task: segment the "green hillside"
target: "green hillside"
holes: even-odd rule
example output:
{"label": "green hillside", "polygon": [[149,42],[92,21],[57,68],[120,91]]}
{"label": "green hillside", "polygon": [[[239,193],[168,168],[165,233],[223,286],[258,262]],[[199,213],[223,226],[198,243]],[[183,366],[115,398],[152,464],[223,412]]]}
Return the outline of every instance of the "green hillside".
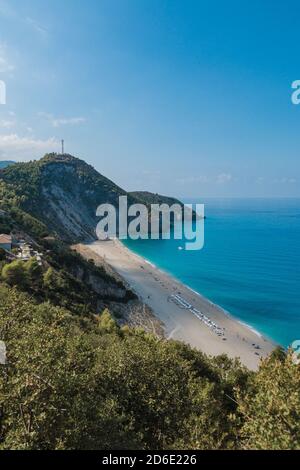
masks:
{"label": "green hillside", "polygon": [[[127,313],[135,309],[144,315],[144,307],[124,283],[103,265],[96,266],[92,260],[87,261],[70,249],[66,242],[85,234],[84,229],[92,237],[94,205],[107,197],[113,203],[125,192],[85,163],[70,156],[49,155],[38,162],[15,164],[0,173],[0,233],[12,233],[23,239],[42,255],[40,265],[34,256],[27,261],[14,258],[15,254],[0,250],[0,339],[6,346],[5,363],[0,364],[0,449],[45,449],[152,449],[300,449],[300,366],[291,354],[278,349],[262,362],[258,372],[250,372],[238,362],[224,355],[212,358],[182,343],[167,339],[146,330],[146,322],[142,328],[130,322]],[[161,196],[135,193],[129,195],[132,201],[150,202],[161,201]],[[88,218],[72,219],[69,214],[77,208],[90,211]],[[67,224],[60,217],[63,208],[61,198],[64,199]]]}
{"label": "green hillside", "polygon": [[16,162],[10,161],[0,161],[0,170],[1,170],[15,163]]}

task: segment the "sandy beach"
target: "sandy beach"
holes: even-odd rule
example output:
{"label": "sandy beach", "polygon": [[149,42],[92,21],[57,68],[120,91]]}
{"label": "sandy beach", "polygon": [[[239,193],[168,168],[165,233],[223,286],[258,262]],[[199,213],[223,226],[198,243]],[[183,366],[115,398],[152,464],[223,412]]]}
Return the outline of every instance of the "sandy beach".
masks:
{"label": "sandy beach", "polygon": [[106,241],[97,241],[84,247],[104,259],[127,283],[135,292],[143,303],[148,305],[163,324],[166,338],[171,338],[182,341],[210,355],[218,355],[224,353],[233,358],[238,357],[244,365],[253,370],[257,369],[260,359],[271,352],[275,345],[252,329],[236,320],[221,308],[148,262],[128,249],[118,240],[110,240]]}

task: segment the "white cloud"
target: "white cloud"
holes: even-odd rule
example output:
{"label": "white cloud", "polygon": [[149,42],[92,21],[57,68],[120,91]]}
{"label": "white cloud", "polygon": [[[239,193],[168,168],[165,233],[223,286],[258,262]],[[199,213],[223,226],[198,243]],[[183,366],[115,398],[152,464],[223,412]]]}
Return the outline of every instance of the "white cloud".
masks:
{"label": "white cloud", "polygon": [[7,20],[15,21],[15,22],[27,25],[33,31],[45,37],[48,33],[48,30],[39,22],[35,19],[29,16],[24,16],[19,14],[19,9],[15,9],[4,0],[0,0],[0,15]]}
{"label": "white cloud", "polygon": [[45,140],[39,139],[35,139],[32,137],[22,137],[17,134],[10,134],[8,135],[0,135],[0,141],[1,157],[15,157],[19,159],[35,158],[37,156],[41,156],[45,153],[53,151],[57,151],[59,148],[59,142],[53,137]]}
{"label": "white cloud", "polygon": [[8,120],[2,119],[4,120],[0,120],[0,128],[10,129],[14,127],[15,127],[16,123],[16,121],[14,120]]}
{"label": "white cloud", "polygon": [[59,127],[65,125],[75,125],[80,124],[86,122],[86,119],[82,117],[74,117],[70,118],[57,118],[52,120],[52,125],[55,127]]}
{"label": "white cloud", "polygon": [[55,117],[52,115],[48,113],[41,112],[38,116],[43,117],[48,120],[51,124],[55,128],[67,125],[77,125],[86,122],[86,119],[83,117],[68,117],[70,118],[62,117]]}
{"label": "white cloud", "polygon": [[48,30],[34,19],[30,17],[26,17],[24,21],[35,31],[40,34],[40,35],[45,36],[48,34]]}

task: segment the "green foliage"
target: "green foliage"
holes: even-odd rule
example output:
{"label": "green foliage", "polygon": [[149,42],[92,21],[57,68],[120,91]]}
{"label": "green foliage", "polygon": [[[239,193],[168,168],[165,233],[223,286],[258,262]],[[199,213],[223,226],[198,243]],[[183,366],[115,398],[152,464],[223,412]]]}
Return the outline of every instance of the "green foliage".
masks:
{"label": "green foliage", "polygon": [[280,360],[280,361],[284,362],[286,359],[287,354],[285,350],[281,346],[277,346],[272,352],[270,356],[274,359]]}
{"label": "green foliage", "polygon": [[28,213],[17,207],[13,206],[10,210],[10,214],[15,223],[24,231],[34,237],[43,237],[47,236],[49,232],[47,228],[44,224]]}
{"label": "green foliage", "polygon": [[80,319],[66,310],[48,303],[36,304],[24,294],[0,285],[0,336],[7,346],[7,365],[0,368],[0,406],[1,412],[0,449],[224,449],[296,449],[300,448],[300,434],[299,430],[300,402],[299,393],[300,381],[299,368],[288,355],[284,362],[273,357],[264,361],[257,373],[250,373],[237,362],[222,356],[212,359],[180,342],[161,340],[139,329],[119,328],[107,310],[97,319],[93,317]]}
{"label": "green foliage", "polygon": [[65,288],[64,280],[63,279],[59,274],[59,273],[55,271],[52,267],[49,267],[43,276],[43,284],[46,289],[50,291],[56,292],[61,290]]}
{"label": "green foliage", "polygon": [[4,169],[5,168],[10,165],[14,164],[16,162],[10,161],[0,161],[0,170]]}
{"label": "green foliage", "polygon": [[279,358],[274,355],[264,361],[261,365],[258,373],[254,374],[247,388],[245,389],[240,389],[238,397],[239,404],[239,411],[245,420],[241,430],[242,446],[247,449],[300,449],[300,365],[296,365],[292,359],[292,355],[288,354],[283,361],[282,356]]}
{"label": "green foliage", "polygon": [[19,196],[17,187],[14,184],[1,180],[1,176],[5,176],[0,174],[0,208],[5,211],[5,215],[0,216],[0,231],[4,233],[10,233],[13,229],[22,230],[34,237],[45,237],[49,232],[45,224],[29,213],[23,210],[22,207],[25,203],[26,199],[21,189]]}
{"label": "green foliage", "polygon": [[2,273],[2,278],[5,282],[11,286],[17,286],[23,290],[28,284],[29,278],[28,280],[28,275],[25,264],[22,260],[17,260],[3,266]]}
{"label": "green foliage", "polygon": [[[7,365],[0,368],[0,449],[260,449],[300,449],[300,366],[293,363],[291,356],[278,347],[261,365],[257,373],[247,371],[239,362],[224,355],[212,359],[182,343],[158,339],[140,329],[120,328],[108,310],[97,317],[99,302],[120,301],[114,294],[101,294],[93,287],[101,285],[109,292],[124,290],[123,303],[134,295],[104,270],[71,250],[60,240],[43,240],[50,228],[60,229],[54,217],[46,218],[49,201],[43,200],[41,188],[54,181],[71,195],[74,188],[80,187],[80,196],[93,218],[94,206],[104,199],[114,203],[123,191],[84,162],[67,155],[50,154],[40,161],[14,165],[0,172],[1,232],[22,231],[34,238],[38,248],[44,253],[43,268],[35,260],[6,262],[4,254],[0,252],[2,280],[7,284],[0,284],[0,339],[5,341],[7,349]],[[133,201],[160,202],[162,197],[144,192],[130,195]],[[57,171],[57,164],[61,170],[68,164],[68,179],[63,171]]]}
{"label": "green foliage", "polygon": [[134,197],[140,202],[150,207],[151,204],[156,204],[160,205],[163,204],[167,204],[170,206],[174,205],[172,204],[177,204],[183,207],[184,205],[182,202],[175,198],[170,197],[161,195],[156,193],[156,194],[145,191],[137,191],[129,193]]}
{"label": "green foliage", "polygon": [[104,332],[110,333],[114,332],[117,332],[119,328],[117,324],[112,317],[108,309],[105,309],[99,318],[99,328]]}
{"label": "green foliage", "polygon": [[22,290],[26,290],[31,291],[38,288],[41,284],[43,272],[41,267],[35,258],[31,258],[31,259],[27,261],[17,260],[11,262],[4,265],[2,269],[2,280],[11,286],[15,286]]}
{"label": "green foliage", "polygon": [[[123,285],[124,284],[107,273],[103,267],[99,267],[92,263],[83,259],[81,255],[68,247],[62,242],[58,240],[39,240],[45,252],[44,260],[58,273],[61,281],[58,286],[59,291],[59,295],[55,296],[55,289],[52,289],[52,301],[58,305],[67,306],[77,313],[82,313],[83,309],[88,310],[94,313],[98,313],[98,307],[99,299],[106,301],[116,301],[125,303],[137,297]],[[103,286],[103,294],[95,292],[94,288],[94,284]],[[118,292],[120,290],[124,292],[124,297],[114,296],[114,291]],[[107,289],[109,293],[106,293]]]}
{"label": "green foliage", "polygon": [[[158,340],[154,337],[141,331],[119,329],[106,310],[97,322],[92,320],[79,321],[67,311],[47,304],[38,305],[16,291],[2,288],[0,292],[0,337],[5,341],[7,349],[7,366],[0,369],[0,405],[2,412],[0,439],[0,449],[107,449],[200,447],[204,448],[232,446],[232,437],[227,430],[228,414],[226,404],[217,384],[210,377],[214,375],[213,368],[209,371],[209,360],[200,353],[178,343]],[[204,362],[204,367],[198,371],[196,365]],[[193,356],[194,360],[188,360],[189,353]]]}
{"label": "green foliage", "polygon": [[6,253],[4,249],[0,248],[0,261],[6,260],[5,259],[6,257]]}
{"label": "green foliage", "polygon": [[[43,226],[46,231],[54,231],[67,241],[75,241],[74,233],[58,221],[56,212],[52,210],[47,191],[53,184],[61,189],[61,194],[66,193],[70,198],[79,196],[81,205],[85,206],[85,213],[95,220],[91,227],[86,226],[82,228],[85,234],[89,233],[91,237],[95,235],[94,231],[97,223],[96,210],[100,202],[111,202],[117,204],[119,195],[125,195],[125,192],[111,181],[100,174],[92,167],[83,161],[68,155],[48,154],[42,160],[23,163],[18,163],[4,169],[0,174],[0,182],[2,189],[0,187],[0,200],[19,210],[23,210],[23,215],[18,214],[20,218],[27,218],[24,214],[30,215]],[[23,224],[32,225],[34,220],[23,220]],[[55,196],[52,192],[51,197],[55,203]],[[42,228],[36,227],[37,230]]]}
{"label": "green foliage", "polygon": [[13,225],[10,217],[6,215],[1,215],[0,213],[0,233],[9,234],[13,228]]}
{"label": "green foliage", "polygon": [[25,163],[17,163],[11,166],[6,167],[0,174],[0,178],[4,181],[11,187],[21,203],[29,206],[31,205],[30,201],[38,199],[40,190],[39,181],[41,169],[41,164],[37,162],[29,162]]}
{"label": "green foliage", "polygon": [[[39,161],[15,164],[4,169],[0,174],[0,181],[2,185],[5,201],[23,211],[23,218],[27,219],[24,213],[29,215],[42,225],[34,229],[41,231],[43,226],[44,230],[54,232],[67,242],[72,243],[95,237],[95,230],[98,219],[95,214],[99,204],[108,202],[118,207],[120,196],[127,196],[129,204],[136,203],[142,203],[148,205],[155,203],[166,203],[171,205],[176,203],[183,207],[182,203],[176,199],[145,192],[128,193],[110,180],[99,173],[91,166],[85,162],[70,155],[59,155],[54,153],[47,155]],[[78,203],[79,211],[85,214],[85,219],[76,218],[76,230],[72,230],[70,224],[64,224],[58,216],[65,210],[67,217],[68,210],[60,200],[66,194],[66,204],[70,204],[70,200],[75,199]],[[36,222],[24,220],[23,224],[35,224]],[[2,198],[0,189],[0,203]],[[49,198],[53,204],[49,205]]]}
{"label": "green foliage", "polygon": [[42,267],[39,265],[37,260],[34,257],[32,258],[26,262],[25,267],[30,285],[33,287],[38,286],[41,284],[41,280],[43,273]]}
{"label": "green foliage", "polygon": [[[49,305],[36,306],[16,292],[10,291],[9,303],[1,297],[0,310],[0,333],[7,346],[8,354],[8,367],[0,369],[0,398],[1,416],[0,449],[39,449],[106,448],[111,444],[116,446],[118,442],[125,447],[130,436],[130,429],[127,436],[122,426],[122,416],[118,414],[114,400],[104,394],[102,379],[95,365],[100,343],[84,333],[68,313]],[[10,311],[13,304],[14,310]]]}

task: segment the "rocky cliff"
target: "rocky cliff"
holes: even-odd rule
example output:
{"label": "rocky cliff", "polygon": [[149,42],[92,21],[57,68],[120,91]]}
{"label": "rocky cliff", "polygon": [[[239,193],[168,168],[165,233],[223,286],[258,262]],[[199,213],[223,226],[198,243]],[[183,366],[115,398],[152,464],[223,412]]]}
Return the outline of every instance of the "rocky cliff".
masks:
{"label": "rocky cliff", "polygon": [[119,196],[127,196],[129,205],[133,203],[141,203],[149,206],[153,203],[160,204],[164,202],[168,204],[178,203],[182,205],[181,201],[159,195],[144,192],[128,193],[110,180],[99,173],[91,166],[85,162],[70,155],[49,154],[40,160],[26,163],[18,163],[8,167],[0,172],[0,179],[6,186],[6,192],[11,191],[16,195],[17,204],[27,213],[39,220],[51,231],[67,242],[89,241],[95,238],[95,230],[97,225],[96,208],[103,203],[109,203],[118,208]]}

